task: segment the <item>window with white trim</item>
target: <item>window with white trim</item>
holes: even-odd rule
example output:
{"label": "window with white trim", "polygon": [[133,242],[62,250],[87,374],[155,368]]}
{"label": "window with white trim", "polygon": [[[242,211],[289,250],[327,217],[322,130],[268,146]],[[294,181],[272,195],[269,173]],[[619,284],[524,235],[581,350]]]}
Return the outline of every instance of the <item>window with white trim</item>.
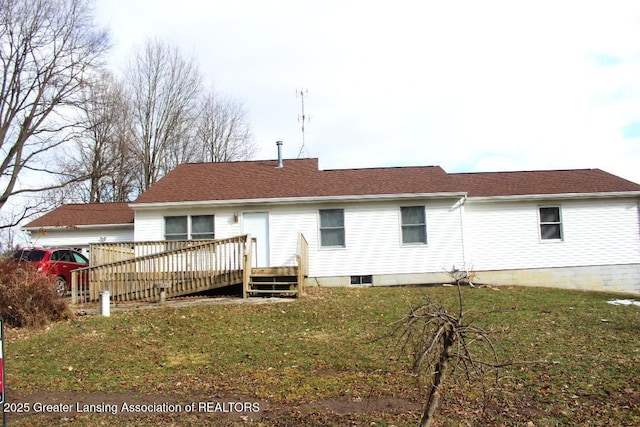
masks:
{"label": "window with white trim", "polygon": [[169,241],[188,240],[188,216],[169,216],[165,218],[165,240]]}
{"label": "window with white trim", "polygon": [[552,240],[563,240],[562,226],[561,211],[559,206],[543,206],[539,207],[539,211],[540,239],[545,241]]}
{"label": "window with white trim", "polygon": [[411,206],[409,207],[401,207],[401,218],[402,240],[403,244],[427,244],[426,223],[426,214],[424,206]]}
{"label": "window with white trim", "polygon": [[345,247],[344,209],[319,209],[320,223],[320,243],[321,247]]}
{"label": "window with white trim", "polygon": [[170,241],[187,240],[214,239],[214,215],[200,215],[188,216],[184,216],[167,216],[164,218],[165,222],[165,240]]}
{"label": "window with white trim", "polygon": [[191,216],[191,239],[195,240],[214,239],[214,215],[199,215],[197,216]]}

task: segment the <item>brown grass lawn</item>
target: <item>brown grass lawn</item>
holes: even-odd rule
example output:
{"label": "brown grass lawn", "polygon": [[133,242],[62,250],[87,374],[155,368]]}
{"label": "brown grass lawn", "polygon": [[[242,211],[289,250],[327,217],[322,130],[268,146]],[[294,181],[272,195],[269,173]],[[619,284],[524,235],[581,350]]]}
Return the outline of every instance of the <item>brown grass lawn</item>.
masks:
{"label": "brown grass lawn", "polygon": [[[396,340],[384,338],[391,329],[388,325],[402,316],[427,293],[452,310],[457,310],[457,289],[449,287],[396,287],[392,288],[311,288],[308,295],[292,302],[268,304],[203,305],[194,307],[164,307],[151,310],[114,312],[111,317],[84,316],[38,331],[6,330],[5,346],[7,417],[11,426],[57,425],[212,426],[409,426],[417,423],[425,396],[410,371],[410,360],[401,354]],[[473,426],[640,425],[640,306],[612,306],[606,301],[619,295],[536,288],[464,288],[465,307],[475,324],[494,333],[501,343],[500,359],[518,362],[502,369],[497,382],[489,378],[483,386],[460,375],[449,381],[443,393],[436,426]]]}

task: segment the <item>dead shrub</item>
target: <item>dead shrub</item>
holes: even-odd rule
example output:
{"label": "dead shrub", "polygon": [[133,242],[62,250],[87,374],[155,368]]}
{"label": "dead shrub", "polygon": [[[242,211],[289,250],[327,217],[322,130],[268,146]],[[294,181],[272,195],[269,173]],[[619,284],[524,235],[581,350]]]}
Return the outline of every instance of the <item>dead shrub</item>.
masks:
{"label": "dead shrub", "polygon": [[73,314],[66,299],[59,297],[55,291],[54,278],[37,272],[35,268],[27,263],[17,263],[13,261],[3,261],[0,265],[0,315],[8,325],[15,327],[42,327],[51,322],[72,318]]}

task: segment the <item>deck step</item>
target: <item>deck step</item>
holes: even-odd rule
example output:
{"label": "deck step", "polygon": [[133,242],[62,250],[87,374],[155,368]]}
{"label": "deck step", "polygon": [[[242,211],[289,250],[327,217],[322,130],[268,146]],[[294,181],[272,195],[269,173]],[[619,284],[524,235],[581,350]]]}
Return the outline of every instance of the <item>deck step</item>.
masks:
{"label": "deck step", "polygon": [[277,267],[256,267],[252,268],[246,290],[246,294],[250,296],[297,296],[302,295],[300,287],[298,273],[299,273],[298,266],[281,266]]}
{"label": "deck step", "polygon": [[298,268],[289,266],[287,267],[272,267],[252,268],[250,279],[248,286],[247,293],[254,296],[261,295],[283,296],[288,295],[299,295],[298,275]]}
{"label": "deck step", "polygon": [[286,286],[297,285],[297,282],[292,282],[288,281],[282,282],[272,282],[260,281],[256,282],[251,280],[250,285],[253,286]]}
{"label": "deck step", "polygon": [[252,268],[251,277],[262,277],[285,276],[289,276],[296,277],[298,273],[297,267],[289,266],[290,267],[284,266],[286,267],[266,267]]}
{"label": "deck step", "polygon": [[267,293],[274,294],[297,294],[298,290],[297,289],[289,290],[279,290],[273,291],[275,290],[256,289],[252,289],[247,292],[250,294],[254,293],[269,294]]}

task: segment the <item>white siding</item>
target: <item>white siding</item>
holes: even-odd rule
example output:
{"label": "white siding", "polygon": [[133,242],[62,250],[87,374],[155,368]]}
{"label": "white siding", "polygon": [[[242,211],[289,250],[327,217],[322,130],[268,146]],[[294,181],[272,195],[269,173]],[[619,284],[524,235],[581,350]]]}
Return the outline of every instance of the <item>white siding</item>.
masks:
{"label": "white siding", "polygon": [[[335,204],[330,206],[320,205],[312,205],[292,207],[283,207],[271,210],[272,265],[290,265],[295,263],[295,252],[298,232],[303,233],[309,244],[310,276],[344,276],[412,273],[429,271],[440,272],[455,264],[460,266],[463,262],[462,255],[460,218],[454,205],[456,201],[423,201],[406,203],[391,202]],[[427,245],[402,245],[401,240],[400,206],[410,206],[426,204],[427,214]],[[331,208],[344,209],[345,221],[345,236],[346,244],[344,248],[321,248],[319,242],[319,210]]]}
{"label": "white siding", "polygon": [[70,229],[48,230],[44,232],[40,231],[34,231],[30,232],[30,245],[42,247],[62,247],[83,248],[86,254],[90,243],[109,242],[107,243],[132,241],[134,237],[134,231],[132,227],[114,228],[111,227],[102,229],[98,228],[84,229]]}
{"label": "white siding", "polygon": [[188,209],[182,208],[178,209],[149,210],[139,211],[135,213],[135,241],[149,241],[164,240],[164,216],[170,216],[193,215],[214,215],[214,229],[215,237],[219,239],[238,235],[242,234],[240,223],[234,223],[234,211],[227,208],[223,209],[207,208]]}
{"label": "white siding", "polygon": [[[638,205],[636,201],[620,199],[593,199],[589,200],[569,200],[541,202],[510,202],[474,203],[471,199],[466,203],[464,217],[466,257],[469,265],[476,270],[498,270],[640,263],[640,231]],[[539,227],[538,210],[539,206],[561,206],[563,241],[541,241],[539,237]]]}
{"label": "white siding", "polygon": [[[215,209],[208,212],[215,215],[215,237],[218,239],[226,238],[236,236],[243,234],[242,229],[241,220],[242,218],[240,210],[219,209]],[[235,223],[234,214],[238,212],[238,222]]]}
{"label": "white siding", "polygon": [[316,209],[306,206],[288,206],[274,208],[270,210],[271,265],[276,266],[289,266],[296,265],[296,254],[298,237],[301,232],[308,241],[310,247],[309,252],[316,244]]}
{"label": "white siding", "polygon": [[155,211],[143,211],[135,211],[134,241],[150,241],[163,240],[163,230],[164,226],[163,221],[163,213]]}
{"label": "white siding", "polygon": [[[468,199],[462,213],[457,199],[427,199],[416,201],[381,201],[322,204],[308,204],[253,207],[174,209],[136,212],[135,241],[163,240],[164,215],[215,215],[215,238],[224,238],[242,234],[242,212],[269,212],[270,260],[272,266],[294,265],[298,234],[303,233],[309,244],[310,277],[343,277],[365,275],[377,276],[398,274],[441,273],[454,266],[471,268],[477,271],[567,267],[640,263],[640,227],[637,201],[623,199],[499,202],[476,202]],[[346,248],[322,248],[319,244],[319,209],[344,208]],[[426,205],[427,244],[403,245],[401,241],[400,207]],[[561,206],[563,242],[540,241],[538,207],[547,205]],[[233,219],[236,212],[239,218],[238,223]]]}
{"label": "white siding", "polygon": [[[135,240],[163,240],[163,217],[167,215],[196,215],[215,214],[216,239],[242,234],[242,212],[260,211],[269,213],[270,241],[270,264],[274,266],[295,265],[298,234],[303,233],[309,244],[310,276],[341,276],[372,275],[429,272],[442,272],[454,265],[461,266],[463,262],[460,217],[456,199],[431,201],[427,200],[404,202],[371,202],[336,204],[329,206],[317,204],[272,206],[267,209],[234,208],[214,209],[169,209],[154,211],[140,211],[136,213]],[[401,245],[400,206],[413,206],[426,205],[427,231],[427,245]],[[319,248],[319,209],[336,208],[344,209],[346,248]],[[240,223],[234,223],[234,212],[240,213]]]}

